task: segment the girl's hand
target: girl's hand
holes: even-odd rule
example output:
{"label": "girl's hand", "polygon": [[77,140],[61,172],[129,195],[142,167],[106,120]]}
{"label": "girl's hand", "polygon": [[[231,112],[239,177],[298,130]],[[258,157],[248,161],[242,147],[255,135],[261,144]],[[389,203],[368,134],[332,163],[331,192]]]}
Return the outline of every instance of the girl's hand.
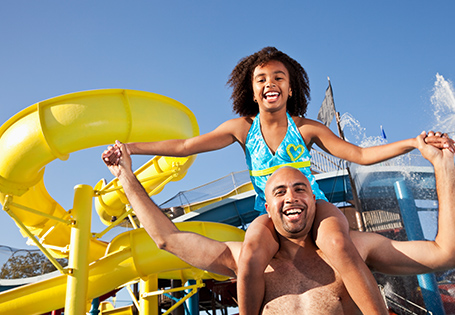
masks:
{"label": "girl's hand", "polygon": [[105,152],[108,150],[107,155],[111,154],[110,156],[117,154],[112,152],[120,151],[120,155],[118,158],[118,163],[114,164],[110,162],[109,158],[107,156],[103,160],[113,175],[118,178],[125,174],[132,174],[132,164],[129,150],[128,150],[126,145],[118,141],[116,141],[114,145],[109,147]]}
{"label": "girl's hand", "polygon": [[424,139],[425,143],[433,146],[440,149],[448,149],[450,152],[455,153],[455,145],[454,140],[450,139],[446,133],[429,131],[426,135]]}
{"label": "girl's hand", "polygon": [[[114,165],[118,165],[119,162],[122,155],[122,153],[120,149],[120,144],[121,144],[117,139],[114,145],[107,146],[109,147],[102,153],[102,159],[107,166]],[[123,144],[125,147],[125,149],[127,149],[127,145]]]}

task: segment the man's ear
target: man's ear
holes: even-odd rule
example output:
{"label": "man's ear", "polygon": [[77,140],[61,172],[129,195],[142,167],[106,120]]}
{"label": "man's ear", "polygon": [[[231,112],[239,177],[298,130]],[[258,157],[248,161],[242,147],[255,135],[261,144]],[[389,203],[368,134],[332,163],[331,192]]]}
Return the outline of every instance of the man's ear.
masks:
{"label": "man's ear", "polygon": [[268,218],[271,218],[271,216],[269,212],[268,205],[269,204],[265,203],[266,213],[267,211]]}

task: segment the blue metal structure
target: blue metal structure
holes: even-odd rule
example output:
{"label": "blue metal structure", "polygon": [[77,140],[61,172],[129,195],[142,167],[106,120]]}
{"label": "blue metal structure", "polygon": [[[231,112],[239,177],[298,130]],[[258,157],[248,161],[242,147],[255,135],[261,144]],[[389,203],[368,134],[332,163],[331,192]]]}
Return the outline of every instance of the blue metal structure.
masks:
{"label": "blue metal structure", "polygon": [[[409,240],[413,241],[424,240],[423,230],[417,213],[417,209],[412,194],[407,187],[405,181],[401,180],[395,182],[394,186],[396,193],[398,202],[401,210],[402,218],[406,231]],[[432,273],[426,274],[417,275],[417,277],[422,293],[426,308],[434,314],[443,315],[445,314],[435,275]]]}
{"label": "blue metal structure", "polygon": [[[249,191],[214,203],[176,218],[172,222],[193,221],[203,221],[224,223],[239,227],[245,227],[257,217],[258,212],[254,210],[255,191]],[[321,189],[332,203],[344,202],[348,200],[352,200],[352,194],[351,187],[349,183],[349,179],[346,171],[335,172],[320,174],[315,176]]]}

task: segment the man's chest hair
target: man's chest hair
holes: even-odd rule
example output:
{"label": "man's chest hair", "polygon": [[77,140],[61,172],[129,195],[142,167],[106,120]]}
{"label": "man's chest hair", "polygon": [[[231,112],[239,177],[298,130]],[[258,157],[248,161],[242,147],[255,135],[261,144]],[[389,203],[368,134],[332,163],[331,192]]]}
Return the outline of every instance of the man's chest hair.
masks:
{"label": "man's chest hair", "polygon": [[264,314],[283,314],[284,309],[286,313],[337,314],[342,314],[344,306],[353,304],[339,276],[330,265],[318,256],[316,257],[308,257],[303,261],[282,261],[278,259],[273,259],[266,270],[265,277],[266,286],[264,302]]}
{"label": "man's chest hair", "polygon": [[266,292],[272,293],[273,291],[286,292],[289,294],[301,294],[312,289],[324,287],[336,283],[339,277],[331,266],[317,254],[314,254],[302,259],[295,259],[294,261],[278,259],[273,259],[270,264],[266,269],[265,278],[267,282],[272,282],[271,286],[266,286]]}

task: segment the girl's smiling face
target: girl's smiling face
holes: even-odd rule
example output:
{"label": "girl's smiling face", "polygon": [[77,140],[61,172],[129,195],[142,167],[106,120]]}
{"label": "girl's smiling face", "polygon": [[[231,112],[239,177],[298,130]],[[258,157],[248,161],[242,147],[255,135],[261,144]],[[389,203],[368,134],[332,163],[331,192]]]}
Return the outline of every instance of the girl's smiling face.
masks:
{"label": "girl's smiling face", "polygon": [[275,111],[286,107],[287,100],[291,96],[292,92],[291,90],[289,73],[284,64],[278,61],[272,60],[265,64],[258,66],[254,69],[252,81],[255,102],[257,102],[260,110],[266,110]]}

